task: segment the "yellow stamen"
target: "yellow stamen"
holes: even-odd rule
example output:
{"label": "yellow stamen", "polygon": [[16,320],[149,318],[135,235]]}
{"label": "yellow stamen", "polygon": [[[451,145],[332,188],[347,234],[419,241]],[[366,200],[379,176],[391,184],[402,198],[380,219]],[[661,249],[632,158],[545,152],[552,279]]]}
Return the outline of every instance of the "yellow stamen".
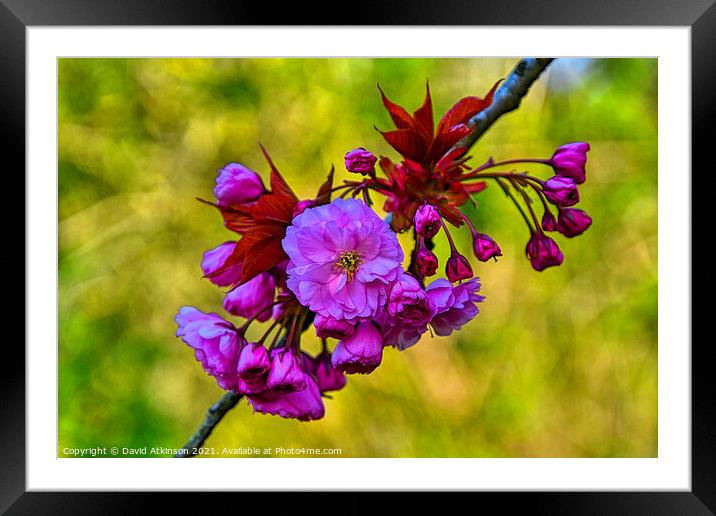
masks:
{"label": "yellow stamen", "polygon": [[352,279],[355,273],[360,265],[361,261],[360,257],[353,251],[341,253],[340,257],[336,263],[337,267],[345,271],[348,277],[348,282]]}

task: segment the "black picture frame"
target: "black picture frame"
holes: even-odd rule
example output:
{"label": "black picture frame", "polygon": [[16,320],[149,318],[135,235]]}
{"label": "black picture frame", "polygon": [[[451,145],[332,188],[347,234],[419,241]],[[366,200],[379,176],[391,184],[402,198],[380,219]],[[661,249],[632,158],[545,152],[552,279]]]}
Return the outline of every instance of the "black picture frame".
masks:
{"label": "black picture frame", "polygon": [[[130,25],[279,25],[299,23],[309,25],[500,25],[691,26],[692,116],[692,169],[711,173],[709,123],[714,119],[716,82],[716,0],[601,0],[597,2],[583,0],[517,1],[487,2],[483,0],[456,0],[399,2],[369,1],[347,6],[339,3],[313,8],[301,3],[278,6],[263,2],[215,0],[0,0],[0,140],[7,175],[14,174],[18,185],[12,189],[12,198],[24,198],[17,191],[27,193],[17,171],[25,169],[25,28],[32,26]],[[712,399],[711,362],[707,360],[710,338],[683,344],[692,346],[692,488],[690,492],[481,493],[471,494],[500,504],[502,509],[528,508],[531,514],[713,514],[716,509],[716,429]],[[148,508],[146,493],[115,493],[25,492],[25,353],[20,345],[5,343],[3,356],[7,365],[0,376],[1,415],[0,436],[0,510],[12,514],[130,514]],[[156,495],[167,512],[175,503],[185,506],[188,497],[175,493]],[[15,209],[10,237],[18,250],[24,237],[24,224],[19,226]],[[12,275],[17,275],[17,250],[11,259],[2,259]],[[684,267],[692,267],[691,250],[685,250]],[[338,502],[343,506],[348,505],[353,494]],[[217,493],[206,493],[219,505]],[[306,494],[295,495],[308,502]]]}

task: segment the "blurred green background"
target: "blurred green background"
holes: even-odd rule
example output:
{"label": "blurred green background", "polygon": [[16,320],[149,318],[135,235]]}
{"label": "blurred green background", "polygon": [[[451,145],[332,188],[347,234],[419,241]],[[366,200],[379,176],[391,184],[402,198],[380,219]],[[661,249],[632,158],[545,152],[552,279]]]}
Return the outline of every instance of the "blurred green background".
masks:
{"label": "blurred green background", "polygon": [[[300,196],[312,196],[333,162],[343,180],[342,155],[357,145],[398,159],[372,127],[392,128],[375,86],[378,81],[391,99],[413,110],[419,106],[429,77],[437,118],[461,96],[482,95],[514,66],[516,59],[59,59],[59,456],[65,447],[179,447],[194,432],[209,406],[223,394],[175,334],[174,314],[183,304],[221,313],[222,291],[201,278],[199,264],[203,251],[232,238],[216,211],[195,201],[195,195],[210,199],[217,168],[236,160],[266,175],[267,169],[256,142],[262,142]],[[479,210],[467,209],[479,228],[498,239],[505,255],[497,262],[477,265],[486,299],[476,320],[450,338],[428,337],[404,353],[387,348],[382,366],[369,376],[350,376],[348,386],[326,401],[326,418],[311,424],[254,414],[244,401],[231,411],[205,444],[220,452],[223,446],[342,448],[342,457],[652,457],[657,455],[657,67],[656,59],[565,59],[556,61],[516,111],[499,120],[471,151],[476,165],[488,158],[549,157],[557,145],[576,140],[589,141],[588,182],[581,187],[582,207],[594,217],[593,227],[580,238],[557,239],[565,254],[565,265],[537,274],[523,255],[528,234],[521,217],[495,184],[479,195]],[[470,246],[467,230],[456,232],[466,253]],[[437,240],[442,264],[447,248],[444,238]],[[547,178],[549,168],[536,166],[530,171]],[[318,344],[309,331],[305,340],[310,350]]]}

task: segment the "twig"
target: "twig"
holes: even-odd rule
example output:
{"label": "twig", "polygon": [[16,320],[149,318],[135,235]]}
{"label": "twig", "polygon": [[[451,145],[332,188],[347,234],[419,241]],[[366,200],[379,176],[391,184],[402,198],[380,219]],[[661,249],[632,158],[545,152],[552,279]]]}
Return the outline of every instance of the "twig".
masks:
{"label": "twig", "polygon": [[176,454],[175,458],[189,458],[198,454],[200,449],[215,427],[227,412],[234,407],[244,395],[231,391],[229,391],[218,401],[208,409],[206,416],[201,425],[196,432]]}
{"label": "twig", "polygon": [[453,147],[471,147],[499,117],[518,108],[522,99],[527,93],[530,87],[554,59],[550,58],[525,58],[520,60],[504,82],[495,92],[491,105],[470,119],[467,125],[474,129],[458,143]]}

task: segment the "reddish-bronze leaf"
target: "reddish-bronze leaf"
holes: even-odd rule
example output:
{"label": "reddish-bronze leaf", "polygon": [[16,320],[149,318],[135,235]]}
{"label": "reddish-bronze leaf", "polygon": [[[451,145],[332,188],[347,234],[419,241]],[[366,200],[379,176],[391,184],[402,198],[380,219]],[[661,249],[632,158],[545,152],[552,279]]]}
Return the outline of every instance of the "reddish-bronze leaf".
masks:
{"label": "reddish-bronze leaf", "polygon": [[331,199],[331,193],[333,185],[334,171],[334,166],[332,165],[326,180],[320,187],[317,194],[316,199],[316,204],[321,205],[329,203]]}
{"label": "reddish-bronze leaf", "polygon": [[398,129],[413,128],[414,126],[414,121],[408,112],[402,107],[390,101],[378,84],[378,88],[381,94],[382,100],[392,119]]}
{"label": "reddish-bronze leaf", "polygon": [[429,84],[426,80],[426,95],[422,106],[415,111],[412,118],[414,119],[416,128],[420,130],[425,136],[428,141],[433,140],[434,125],[434,121],[432,104],[429,86]]}
{"label": "reddish-bronze leaf", "polygon": [[413,129],[396,129],[398,130],[384,132],[380,131],[384,138],[397,152],[406,157],[421,163],[427,150],[427,146],[424,140],[418,132]]}
{"label": "reddish-bronze leaf", "polygon": [[241,284],[245,283],[260,274],[267,271],[275,266],[282,261],[287,258],[281,244],[284,235],[279,236],[274,236],[254,241],[248,251],[243,262]]}
{"label": "reddish-bronze leaf", "polygon": [[298,198],[284,179],[273,162],[267,151],[263,145],[259,144],[262,151],[271,169],[270,184],[272,193],[292,199],[297,202]]}
{"label": "reddish-bronze leaf", "polygon": [[445,133],[452,127],[461,123],[466,123],[474,116],[489,106],[492,102],[493,96],[495,91],[502,79],[495,83],[484,99],[472,96],[461,99],[442,117],[438,125],[437,134],[439,135]]}

